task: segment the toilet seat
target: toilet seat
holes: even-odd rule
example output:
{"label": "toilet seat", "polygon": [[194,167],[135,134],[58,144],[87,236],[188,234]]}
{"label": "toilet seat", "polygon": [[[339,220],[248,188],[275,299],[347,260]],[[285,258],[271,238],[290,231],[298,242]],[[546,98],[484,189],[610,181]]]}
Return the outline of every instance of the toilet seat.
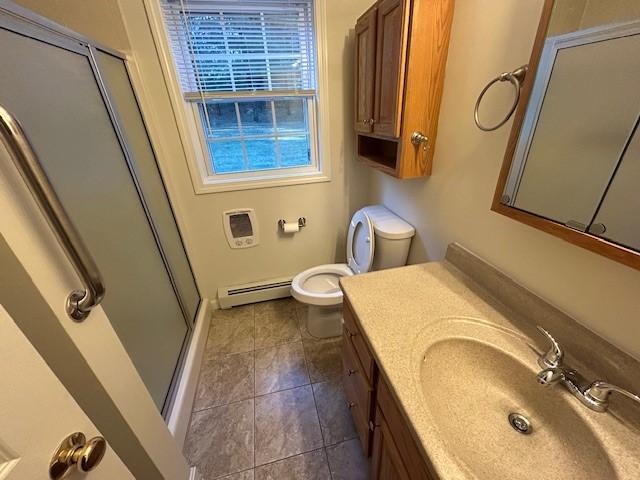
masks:
{"label": "toilet seat", "polygon": [[373,261],[375,246],[375,236],[374,227],[368,215],[367,215],[363,209],[358,211],[354,214],[350,223],[347,239],[347,265],[357,274],[370,272]]}
{"label": "toilet seat", "polygon": [[355,274],[347,264],[328,264],[310,268],[304,271],[299,274],[292,280],[291,291],[294,298],[303,303],[319,306],[336,306],[342,303],[343,294],[339,286],[339,278],[346,276],[352,276]]}

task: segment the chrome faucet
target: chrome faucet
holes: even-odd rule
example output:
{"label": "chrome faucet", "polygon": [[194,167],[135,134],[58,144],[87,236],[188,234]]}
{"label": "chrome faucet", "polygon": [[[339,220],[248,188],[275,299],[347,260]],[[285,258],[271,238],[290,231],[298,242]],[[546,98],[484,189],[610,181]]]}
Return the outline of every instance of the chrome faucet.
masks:
{"label": "chrome faucet", "polygon": [[620,393],[640,404],[640,397],[620,387],[601,380],[590,382],[578,372],[563,365],[564,357],[564,350],[551,334],[539,325],[538,330],[545,335],[551,344],[550,350],[539,356],[538,363],[543,369],[537,375],[538,382],[544,386],[553,385],[560,382],[587,407],[598,412],[606,412],[609,405],[609,397],[612,392]]}

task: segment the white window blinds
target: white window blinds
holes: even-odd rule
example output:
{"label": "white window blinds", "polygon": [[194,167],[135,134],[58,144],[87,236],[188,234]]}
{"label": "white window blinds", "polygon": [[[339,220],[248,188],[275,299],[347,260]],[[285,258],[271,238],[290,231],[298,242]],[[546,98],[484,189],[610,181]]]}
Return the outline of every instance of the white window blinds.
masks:
{"label": "white window blinds", "polygon": [[217,98],[249,92],[253,95],[263,92],[267,95],[284,95],[294,93],[315,94],[315,62],[313,18],[313,0],[161,0],[164,18],[183,92],[186,100],[202,100],[208,98]]}

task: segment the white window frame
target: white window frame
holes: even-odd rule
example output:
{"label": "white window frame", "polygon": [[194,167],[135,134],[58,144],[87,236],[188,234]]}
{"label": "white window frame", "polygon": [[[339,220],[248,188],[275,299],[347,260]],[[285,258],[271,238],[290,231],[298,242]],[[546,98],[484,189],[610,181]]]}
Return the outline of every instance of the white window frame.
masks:
{"label": "white window frame", "polygon": [[[160,61],[185,153],[195,194],[201,194],[305,184],[331,181],[331,160],[328,154],[330,150],[328,90],[326,18],[325,2],[321,0],[314,1],[314,15],[317,87],[314,101],[308,101],[309,129],[311,153],[311,166],[273,169],[220,174],[213,174],[211,161],[197,103],[184,101],[163,19],[159,0],[143,0],[158,53]],[[253,94],[252,92],[240,92],[229,100],[271,97],[279,96],[277,92]],[[286,94],[291,98],[297,95]]]}

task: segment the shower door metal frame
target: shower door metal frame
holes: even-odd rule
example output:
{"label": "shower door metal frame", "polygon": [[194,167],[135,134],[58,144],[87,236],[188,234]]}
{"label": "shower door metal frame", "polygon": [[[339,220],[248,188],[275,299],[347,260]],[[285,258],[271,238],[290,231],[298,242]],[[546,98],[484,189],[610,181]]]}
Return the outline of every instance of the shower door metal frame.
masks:
{"label": "shower door metal frame", "polygon": [[[161,411],[163,418],[167,420],[172,408],[188,346],[192,337],[195,318],[190,318],[178,290],[176,282],[147,203],[144,197],[140,182],[135,172],[131,149],[126,140],[110,95],[108,87],[102,77],[95,56],[97,50],[122,60],[128,75],[128,69],[126,68],[127,56],[123,53],[94,41],[12,2],[0,0],[0,28],[61,48],[86,57],[92,72],[126,163],[138,196],[183,317],[187,329],[167,393]],[[159,170],[159,175],[176,227],[187,262],[199,297],[199,301],[196,312],[201,308],[202,296],[196,282],[191,263],[185,249],[183,238],[175,218],[175,213],[167,195],[165,182]],[[157,157],[150,138],[148,139],[157,165]],[[145,132],[148,132],[142,113],[141,114]],[[140,108],[136,96],[136,108]],[[135,91],[131,85],[134,96]]]}

